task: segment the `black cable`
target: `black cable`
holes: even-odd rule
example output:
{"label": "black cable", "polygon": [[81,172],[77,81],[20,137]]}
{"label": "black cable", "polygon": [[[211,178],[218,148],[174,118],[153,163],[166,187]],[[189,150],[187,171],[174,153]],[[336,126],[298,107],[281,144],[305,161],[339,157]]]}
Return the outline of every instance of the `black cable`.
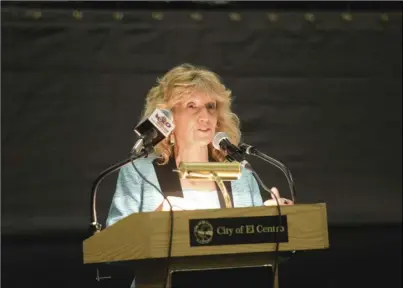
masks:
{"label": "black cable", "polygon": [[[284,164],[277,160],[261,152],[252,146],[241,144],[241,149],[243,145],[243,151],[250,155],[256,156],[257,157],[269,163],[278,168],[283,172],[286,177],[289,187],[291,195],[291,198],[294,204],[296,203],[296,192],[295,183],[292,176],[291,171]],[[294,250],[293,252],[292,250],[290,256],[288,256],[288,259],[295,255],[296,251]]]}
{"label": "black cable", "polygon": [[[244,167],[250,171],[251,171],[253,175],[257,181],[263,189],[271,194],[275,200],[277,205],[276,205],[278,214],[279,224],[277,225],[281,226],[282,224],[282,217],[281,210],[277,195],[268,188],[263,182],[260,178],[258,174],[252,167],[248,162],[244,161]],[[278,230],[277,228],[275,234],[274,232],[275,238],[276,248],[274,253],[273,274],[273,287],[275,287],[276,274],[278,269],[279,250],[279,246],[280,242],[278,240]]]}
{"label": "black cable", "polygon": [[141,178],[156,189],[163,197],[168,203],[170,207],[170,233],[168,247],[167,266],[166,270],[166,274],[163,288],[167,287],[167,285],[169,274],[169,264],[171,259],[172,249],[173,236],[174,222],[172,205],[168,199],[164,194],[155,184],[151,182],[139,171],[134,163],[134,161],[131,162],[131,163],[136,172],[140,175]]}
{"label": "black cable", "polygon": [[[130,162],[134,161],[136,159],[143,157],[147,157],[148,153],[147,149],[143,151],[137,155],[130,155],[130,157],[111,166],[104,170],[100,174],[96,179],[93,184],[91,192],[91,200],[90,225],[90,229],[92,234],[96,234],[102,230],[102,225],[98,221],[96,209],[96,197],[98,188],[102,180],[112,173],[119,169],[123,166]],[[97,275],[96,279],[99,281],[104,278],[108,279],[111,277],[99,277],[99,269],[97,268]]]}
{"label": "black cable", "polygon": [[[282,171],[286,178],[288,183],[293,203],[296,203],[296,193],[295,184],[292,175],[290,171],[284,164],[277,160],[261,152],[254,147],[250,145],[243,143],[239,147],[242,153],[246,153],[246,154],[255,156],[269,163],[278,168]],[[258,178],[257,174],[254,174],[255,178],[261,183],[263,188],[267,191],[267,186],[265,189],[263,182],[259,181]],[[279,256],[277,256],[275,260],[276,264],[275,269],[277,269],[277,264]],[[276,252],[277,255],[278,253],[278,247],[279,243],[277,243]],[[294,255],[296,251],[292,251],[290,256]],[[277,204],[278,206],[278,200],[277,202],[276,200]],[[274,195],[273,192],[272,195]]]}
{"label": "black cable", "polygon": [[170,232],[168,254],[168,262],[164,288],[166,285],[168,280],[169,270],[169,262],[171,258],[172,249],[173,231],[174,224],[173,217],[173,213],[172,206],[170,202],[161,191],[157,186],[146,179],[137,168],[134,164],[134,161],[139,158],[147,157],[151,149],[144,149],[138,154],[132,153],[129,158],[128,158],[113,165],[102,171],[93,184],[91,194],[91,213],[90,228],[92,233],[94,234],[101,231],[102,225],[98,222],[96,208],[96,196],[98,188],[101,182],[105,177],[114,172],[123,166],[130,162],[136,171],[144,180],[155,188],[163,197],[168,203],[170,207]]}

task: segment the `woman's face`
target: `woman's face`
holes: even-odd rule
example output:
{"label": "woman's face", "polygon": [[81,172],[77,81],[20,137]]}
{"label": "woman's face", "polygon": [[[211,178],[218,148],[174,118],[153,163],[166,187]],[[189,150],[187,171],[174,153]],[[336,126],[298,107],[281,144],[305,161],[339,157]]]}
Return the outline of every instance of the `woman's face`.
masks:
{"label": "woman's face", "polygon": [[173,110],[174,122],[176,127],[174,131],[176,142],[186,145],[196,145],[200,146],[207,145],[211,142],[215,134],[217,122],[217,117],[216,101],[211,98],[208,94],[196,91],[189,97],[175,106]]}

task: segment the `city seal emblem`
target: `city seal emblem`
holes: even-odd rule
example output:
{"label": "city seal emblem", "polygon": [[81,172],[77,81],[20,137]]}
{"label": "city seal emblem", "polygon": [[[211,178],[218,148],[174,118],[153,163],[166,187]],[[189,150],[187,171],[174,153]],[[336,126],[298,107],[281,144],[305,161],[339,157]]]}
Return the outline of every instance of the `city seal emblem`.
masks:
{"label": "city seal emblem", "polygon": [[213,227],[209,222],[205,220],[200,220],[194,227],[194,234],[196,241],[200,244],[207,244],[211,242],[212,241],[214,232]]}

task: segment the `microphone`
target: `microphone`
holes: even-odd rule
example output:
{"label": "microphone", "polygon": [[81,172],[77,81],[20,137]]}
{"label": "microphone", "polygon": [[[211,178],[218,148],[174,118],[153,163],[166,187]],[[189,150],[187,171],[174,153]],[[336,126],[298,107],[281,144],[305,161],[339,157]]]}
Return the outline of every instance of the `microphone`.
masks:
{"label": "microphone", "polygon": [[282,163],[274,158],[270,157],[259,151],[253,146],[243,143],[239,144],[239,148],[231,143],[228,136],[225,132],[218,132],[214,137],[212,143],[214,148],[218,150],[222,150],[226,151],[228,155],[227,158],[230,161],[236,161],[240,162],[243,167],[255,173],[251,166],[245,159],[245,154],[255,156],[269,163],[278,168],[282,171],[286,178],[290,189],[292,201],[295,203],[296,201],[296,197],[295,184],[293,178],[289,169]]}
{"label": "microphone", "polygon": [[245,159],[241,150],[236,146],[230,142],[228,135],[224,132],[218,132],[214,137],[212,143],[213,147],[218,150],[223,150],[228,153],[227,154],[227,159],[230,161],[235,161],[240,162],[243,167],[247,164],[248,164]]}
{"label": "microphone", "polygon": [[143,150],[149,152],[160,142],[167,137],[174,130],[175,126],[173,122],[173,117],[171,111],[166,109],[160,109],[156,108],[153,113],[143,120],[134,128],[134,132],[140,137],[135,144],[131,152],[139,153]]}

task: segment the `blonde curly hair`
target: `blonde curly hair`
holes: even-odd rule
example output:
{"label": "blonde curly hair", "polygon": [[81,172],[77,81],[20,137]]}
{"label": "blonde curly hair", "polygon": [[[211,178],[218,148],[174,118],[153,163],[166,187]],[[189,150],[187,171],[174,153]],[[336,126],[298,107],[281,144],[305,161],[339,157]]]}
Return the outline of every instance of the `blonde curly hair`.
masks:
{"label": "blonde curly hair", "polygon": [[[173,68],[165,74],[162,78],[157,80],[157,84],[150,89],[146,97],[145,106],[142,114],[142,118],[148,117],[156,108],[171,110],[174,106],[183,101],[195,91],[206,93],[217,102],[217,112],[218,118],[216,132],[225,132],[228,136],[233,144],[238,145],[241,137],[240,126],[240,121],[237,115],[231,111],[232,97],[231,91],[224,86],[220,80],[218,75],[211,71],[205,68],[188,64],[183,64]],[[168,136],[155,147],[155,153],[161,156],[160,164],[165,166],[173,152],[172,146]],[[220,162],[225,161],[225,153],[220,150],[216,150],[210,142],[208,148],[213,159]]]}

